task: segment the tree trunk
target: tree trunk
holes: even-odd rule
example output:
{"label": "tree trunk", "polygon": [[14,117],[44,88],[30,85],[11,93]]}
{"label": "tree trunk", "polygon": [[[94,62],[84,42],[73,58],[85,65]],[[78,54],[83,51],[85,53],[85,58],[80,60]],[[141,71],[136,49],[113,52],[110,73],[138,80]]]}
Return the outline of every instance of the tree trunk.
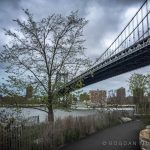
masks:
{"label": "tree trunk", "polygon": [[52,105],[52,103],[50,103],[48,107],[48,121],[50,122],[54,122],[54,115]]}
{"label": "tree trunk", "polygon": [[[53,96],[50,90],[50,89],[49,87],[48,98],[48,120],[49,122],[53,122],[54,121],[54,117],[53,108],[52,106]],[[50,86],[50,85],[49,84],[49,86]]]}

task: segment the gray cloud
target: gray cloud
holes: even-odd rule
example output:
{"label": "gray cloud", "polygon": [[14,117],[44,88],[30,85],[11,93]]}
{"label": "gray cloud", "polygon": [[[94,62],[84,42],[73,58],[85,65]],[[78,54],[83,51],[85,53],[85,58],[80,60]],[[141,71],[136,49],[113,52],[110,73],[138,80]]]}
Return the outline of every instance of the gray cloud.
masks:
{"label": "gray cloud", "polygon": [[18,16],[19,18],[20,11],[19,13],[20,5],[21,0],[0,0],[0,33],[1,31],[0,40],[0,49],[2,49],[2,45],[6,42],[6,38],[8,38],[4,35],[3,28],[10,28],[16,25],[12,22],[12,19],[16,18]]}
{"label": "gray cloud", "polygon": [[[80,15],[84,17],[89,20],[89,23],[86,28],[85,37],[87,40],[86,45],[87,49],[87,53],[92,50],[93,54],[98,52],[97,51],[97,50],[101,51],[105,49],[105,46],[102,45],[104,39],[107,39],[106,35],[110,34],[111,35],[119,31],[121,22],[122,22],[124,18],[124,14],[127,9],[133,6],[137,7],[138,6],[139,6],[142,0],[137,1],[137,0],[104,0],[74,0],[76,1],[68,0],[32,0],[28,1],[24,0],[1,0],[0,3],[0,23],[1,21],[0,28],[4,27],[8,28],[13,27],[15,26],[13,22],[11,20],[20,17],[18,18],[23,17],[23,15],[21,9],[23,8],[27,8],[34,14],[36,18],[46,17],[48,15],[52,13],[60,13],[64,15],[68,15],[71,11],[75,11],[78,10]],[[91,57],[91,52],[90,55]]]}
{"label": "gray cloud", "polygon": [[[22,10],[22,8],[30,10],[34,15],[36,19],[48,16],[48,15],[53,13],[67,15],[72,11],[79,10],[79,15],[86,18],[89,22],[85,29],[85,38],[86,40],[85,47],[87,47],[86,52],[90,58],[94,58],[100,56],[101,54],[108,46],[119,33],[132,17],[135,12],[132,12],[132,9],[137,10],[143,2],[145,0],[87,0],[29,0],[31,1],[25,0],[0,0],[0,33],[1,31],[0,40],[0,50],[5,42],[6,43],[7,39],[4,35],[4,33],[2,30],[3,27],[8,28],[14,28],[15,24],[12,21],[12,19],[19,18],[23,18],[24,16]],[[125,83],[125,81],[129,75],[128,73],[102,82],[95,85],[99,88],[101,84],[103,88],[107,87],[111,87],[109,85],[116,87],[121,85],[120,83]],[[140,72],[145,72],[150,69],[150,67],[139,70],[143,70]],[[128,17],[126,14],[128,10],[131,10],[131,15],[130,13]],[[90,88],[96,87],[92,85]]]}
{"label": "gray cloud", "polygon": [[17,8],[19,3],[20,3],[21,0],[1,0],[0,3],[1,5],[0,6],[6,6],[6,8],[9,4],[10,5],[15,8]]}
{"label": "gray cloud", "polygon": [[[133,7],[135,7],[137,10],[141,4],[142,1],[138,1],[134,0],[132,2],[128,0],[120,0],[122,1],[114,0],[113,1],[107,0],[98,1],[94,0],[96,1],[92,1],[90,5],[86,9],[88,12],[86,17],[91,16],[90,20],[86,34],[87,38],[87,43],[89,50],[93,51],[91,53],[92,55],[92,53],[96,56],[101,53],[107,48],[104,44],[104,43],[107,43],[108,38],[109,40],[110,38],[113,43],[112,39],[113,40],[119,33],[127,23],[132,16],[131,14],[130,18],[125,18],[125,14],[127,10]],[[124,20],[124,19],[129,19],[125,21]],[[133,14],[134,15],[135,11]]]}
{"label": "gray cloud", "polygon": [[1,0],[0,3],[0,24],[1,22],[0,27],[5,26],[3,27],[8,26],[11,24],[9,23],[13,18],[14,20],[14,17],[18,15],[18,12],[20,4],[21,1],[19,0]]}

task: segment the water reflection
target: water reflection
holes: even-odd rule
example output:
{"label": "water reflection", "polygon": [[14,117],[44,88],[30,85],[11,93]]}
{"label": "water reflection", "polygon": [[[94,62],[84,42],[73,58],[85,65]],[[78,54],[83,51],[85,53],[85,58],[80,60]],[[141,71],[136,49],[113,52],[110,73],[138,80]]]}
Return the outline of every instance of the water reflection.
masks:
{"label": "water reflection", "polygon": [[[134,111],[133,108],[112,108],[108,109],[104,108],[100,108],[98,109],[85,109],[73,110],[67,111],[59,109],[54,109],[54,117],[55,119],[59,118],[63,118],[68,116],[72,116],[74,117],[79,116],[83,116],[95,114],[95,113],[100,112],[100,114],[103,112],[113,111],[126,112],[132,114],[133,114]],[[20,111],[20,115],[25,118],[28,118],[32,116],[39,116],[39,120],[40,122],[44,122],[47,118],[48,114],[45,112],[37,109],[29,108],[21,108]],[[5,110],[7,112],[12,113],[15,108],[6,108],[2,107],[4,108],[0,108],[0,111]],[[15,113],[14,115],[19,115]]]}

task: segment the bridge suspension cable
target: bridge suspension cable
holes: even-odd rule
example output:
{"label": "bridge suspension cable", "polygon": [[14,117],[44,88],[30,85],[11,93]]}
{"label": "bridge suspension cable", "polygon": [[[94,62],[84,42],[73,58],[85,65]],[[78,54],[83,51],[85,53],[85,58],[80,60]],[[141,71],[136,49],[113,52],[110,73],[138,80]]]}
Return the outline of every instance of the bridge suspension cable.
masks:
{"label": "bridge suspension cable", "polygon": [[100,57],[99,56],[93,64],[92,67],[93,67],[99,63],[100,63],[113,56],[114,55],[115,55],[121,51],[129,47],[140,40],[144,39],[145,37],[149,36],[149,16],[150,10],[149,6],[150,1],[148,0],[146,0],[139,9],[133,17],[125,27],[122,31],[112,43],[106,50],[106,51],[102,53]]}
{"label": "bridge suspension cable", "polygon": [[[72,87],[70,86],[75,85],[78,81],[82,80],[85,86],[103,80],[101,79],[106,79],[113,76],[113,74],[119,74],[136,69],[139,67],[144,66],[150,64],[150,53],[149,49],[150,43],[150,30],[149,32],[150,26],[150,21],[149,23],[150,17],[150,0],[146,0],[139,9],[122,31],[112,43],[106,50],[97,60],[90,69],[89,69],[64,85],[66,86],[59,91],[63,91],[65,87],[69,90],[67,91],[73,91]],[[128,61],[122,62],[123,66],[127,64],[128,62],[128,69],[122,68],[122,66],[117,65],[115,66],[116,68],[114,69],[114,63],[116,64],[121,61],[122,61],[123,58],[128,58]],[[136,57],[136,55],[132,55],[134,53],[139,52],[139,55]],[[136,66],[135,63],[134,57],[139,60],[136,60]],[[129,65],[132,61],[133,65]],[[143,56],[145,60],[144,61],[143,63]],[[118,66],[121,68],[117,68]]]}

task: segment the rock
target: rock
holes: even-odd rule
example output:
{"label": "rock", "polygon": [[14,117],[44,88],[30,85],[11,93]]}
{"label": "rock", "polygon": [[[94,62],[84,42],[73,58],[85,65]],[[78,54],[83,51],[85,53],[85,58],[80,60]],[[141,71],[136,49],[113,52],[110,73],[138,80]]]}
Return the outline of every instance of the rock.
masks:
{"label": "rock", "polygon": [[145,129],[141,131],[140,132],[139,137],[140,145],[142,150],[150,150],[150,129]]}
{"label": "rock", "polygon": [[132,119],[128,117],[121,117],[121,121],[123,122],[127,122],[132,121]]}

